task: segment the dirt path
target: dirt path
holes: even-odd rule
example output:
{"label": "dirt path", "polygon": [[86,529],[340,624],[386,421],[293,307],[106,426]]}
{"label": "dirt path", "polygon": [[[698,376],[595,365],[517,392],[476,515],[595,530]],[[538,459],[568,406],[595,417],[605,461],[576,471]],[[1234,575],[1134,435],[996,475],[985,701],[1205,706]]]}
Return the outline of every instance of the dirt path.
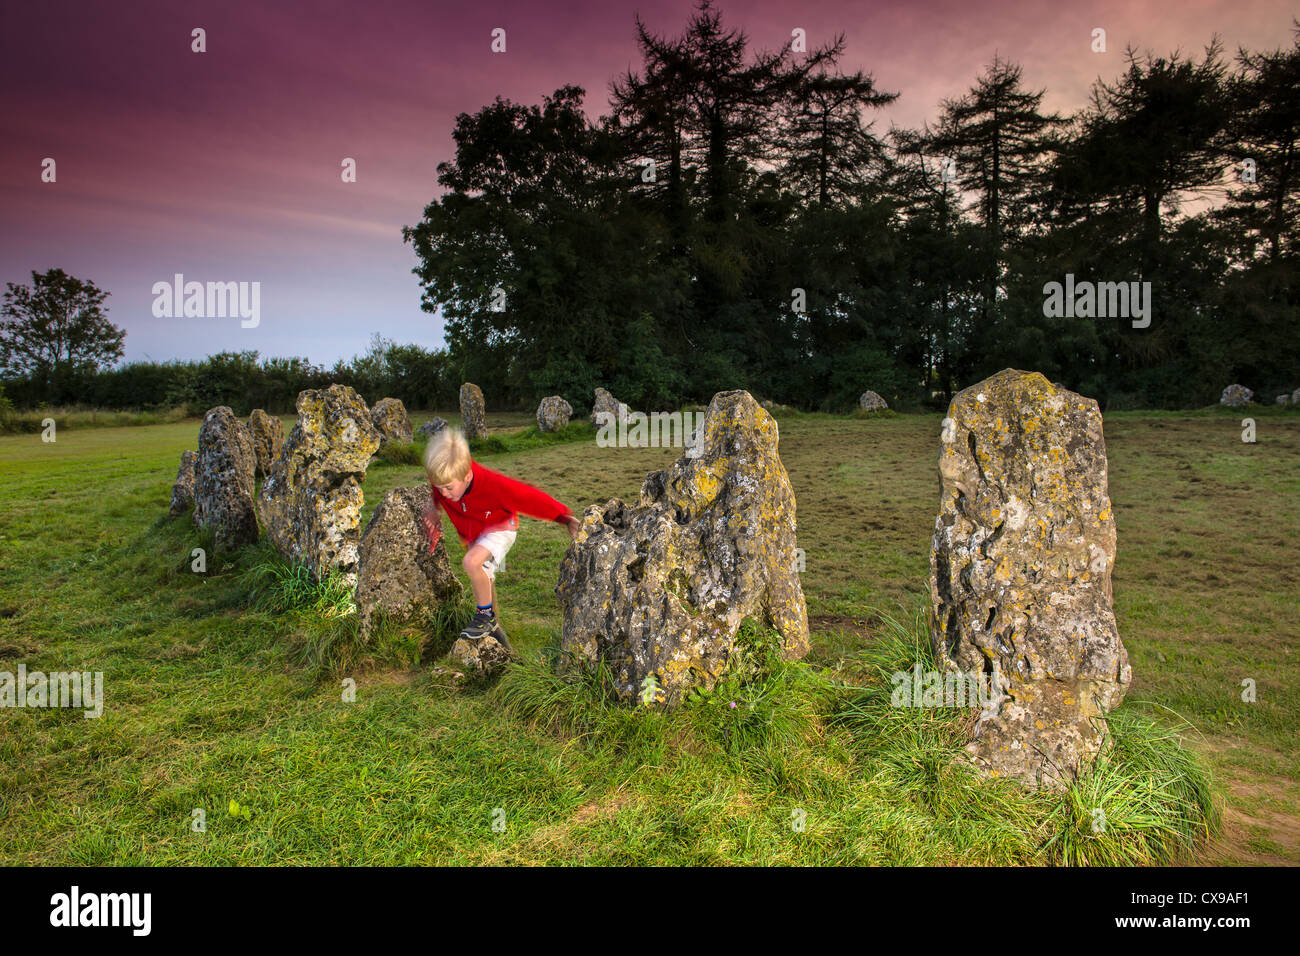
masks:
{"label": "dirt path", "polygon": [[1300,784],[1290,779],[1242,767],[1230,761],[1230,755],[1249,745],[1245,740],[1226,738],[1210,738],[1190,744],[1210,762],[1219,783],[1226,793],[1222,830],[1195,862],[1201,865],[1300,865]]}

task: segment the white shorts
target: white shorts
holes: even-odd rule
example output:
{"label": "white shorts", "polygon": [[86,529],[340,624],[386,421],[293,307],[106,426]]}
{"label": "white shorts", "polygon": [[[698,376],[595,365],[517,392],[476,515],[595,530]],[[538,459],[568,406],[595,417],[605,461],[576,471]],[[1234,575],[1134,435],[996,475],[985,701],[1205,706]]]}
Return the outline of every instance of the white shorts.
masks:
{"label": "white shorts", "polygon": [[470,546],[481,545],[490,551],[490,557],[484,561],[482,566],[490,579],[494,580],[496,572],[504,569],[504,563],[506,554],[514,544],[517,536],[517,532],[509,529],[483,533]]}

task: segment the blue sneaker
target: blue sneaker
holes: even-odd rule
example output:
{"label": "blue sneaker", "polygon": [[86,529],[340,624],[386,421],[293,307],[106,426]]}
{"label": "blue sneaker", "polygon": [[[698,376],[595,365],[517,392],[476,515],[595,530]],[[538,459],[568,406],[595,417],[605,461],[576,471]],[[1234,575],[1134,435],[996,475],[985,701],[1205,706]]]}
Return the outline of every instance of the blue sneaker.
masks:
{"label": "blue sneaker", "polygon": [[472,620],[460,634],[461,637],[473,640],[478,640],[493,633],[499,626],[494,614],[490,612],[477,611]]}

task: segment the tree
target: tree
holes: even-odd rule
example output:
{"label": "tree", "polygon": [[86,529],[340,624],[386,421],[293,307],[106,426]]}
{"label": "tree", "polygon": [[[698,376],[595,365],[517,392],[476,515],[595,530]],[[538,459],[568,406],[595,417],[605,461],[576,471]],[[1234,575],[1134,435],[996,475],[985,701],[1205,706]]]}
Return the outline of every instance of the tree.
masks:
{"label": "tree", "polygon": [[1007,244],[1016,240],[1020,228],[1025,224],[1034,188],[1042,183],[1044,159],[1050,147],[1050,133],[1066,122],[1062,117],[1038,112],[1045,91],[1029,92],[1021,88],[1022,67],[995,58],[972,90],[961,98],[944,101],[938,131],[930,136],[928,148],[953,159],[957,183],[963,191],[976,194],[976,219],[983,228],[984,250],[982,327],[987,330],[1002,287]]}
{"label": "tree", "polygon": [[[442,308],[451,360],[461,373],[506,402],[532,403],[541,394],[590,395],[596,385],[629,381],[628,401],[648,400],[665,370],[649,370],[639,349],[646,335],[661,337],[640,318],[670,297],[666,287],[678,281],[671,269],[646,269],[647,251],[662,244],[661,224],[628,199],[627,183],[618,170],[617,136],[606,127],[593,127],[581,109],[583,89],[567,85],[546,98],[542,109],[499,100],[476,114],[457,116],[455,161],[438,165],[439,183],[449,191],[424,210],[423,222],[402,232],[417,254],[426,311]],[[676,356],[663,359],[675,367]]]}
{"label": "tree", "polygon": [[123,354],[125,331],[109,322],[103,303],[109,293],[98,289],[94,284],[68,275],[59,268],[42,273],[33,272],[31,285],[7,284],[0,328],[0,374],[15,377],[30,377],[48,389],[72,374],[98,371],[115,363]]}
{"label": "tree", "polygon": [[820,206],[861,197],[871,174],[884,171],[889,163],[884,144],[870,132],[870,124],[862,125],[862,110],[881,108],[896,100],[899,94],[876,91],[872,77],[860,71],[852,75],[821,73],[804,78],[785,105],[785,118],[782,124],[783,151],[787,157],[782,166],[781,181],[808,201],[814,199]]}
{"label": "tree", "polygon": [[[746,64],[748,40],[742,31],[724,30],[710,0],[701,0],[682,37],[668,40],[651,34],[637,17],[638,43],[648,67],[644,81],[631,73],[611,90],[615,117],[628,120],[628,148],[648,156],[669,156],[668,211],[674,256],[687,258],[693,281],[685,316],[678,312],[679,326],[693,353],[723,350],[727,333],[721,315],[737,303],[751,267],[738,221],[745,211],[745,187],[761,181],[754,169],[772,168],[779,158],[780,142],[773,135],[781,108],[810,77],[834,62],[844,49],[844,36],[796,60],[791,42],[775,53],[761,52]],[[684,225],[690,200],[682,185],[688,181],[699,185],[700,216]]]}
{"label": "tree", "polygon": [[1231,173],[1241,186],[1229,191],[1229,201],[1219,213],[1218,219],[1239,229],[1245,261],[1253,259],[1256,246],[1262,244],[1273,263],[1284,255],[1295,255],[1300,206],[1300,23],[1296,23],[1294,44],[1290,50],[1253,54],[1241,48],[1237,58],[1243,73],[1233,82],[1233,105],[1228,154],[1238,165]]}
{"label": "tree", "polygon": [[1098,79],[1091,92],[1091,106],[1078,120],[1078,135],[1057,161],[1053,179],[1057,206],[1069,218],[1098,211],[1124,221],[1122,228],[1137,245],[1142,275],[1149,275],[1157,260],[1165,226],[1164,207],[1175,208],[1182,196],[1203,194],[1220,188],[1230,107],[1220,42],[1214,38],[1199,65],[1175,52],[1169,57],[1138,56],[1131,48],[1126,53],[1128,69],[1114,86]]}

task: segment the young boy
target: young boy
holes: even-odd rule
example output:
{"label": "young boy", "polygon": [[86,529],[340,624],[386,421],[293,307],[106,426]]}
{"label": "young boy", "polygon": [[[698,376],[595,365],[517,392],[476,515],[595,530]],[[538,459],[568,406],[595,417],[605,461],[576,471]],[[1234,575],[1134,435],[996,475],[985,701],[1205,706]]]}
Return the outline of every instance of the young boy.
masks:
{"label": "young boy", "polygon": [[[463,431],[447,426],[434,435],[425,451],[424,464],[430,484],[432,505],[443,508],[467,549],[462,563],[475,592],[477,612],[461,636],[476,640],[490,634],[510,648],[497,622],[494,576],[517,537],[518,513],[567,525],[571,537],[576,537],[581,522],[561,503],[532,486],[516,480],[473,461]],[[433,552],[441,535],[441,522],[433,510],[420,515]]]}

